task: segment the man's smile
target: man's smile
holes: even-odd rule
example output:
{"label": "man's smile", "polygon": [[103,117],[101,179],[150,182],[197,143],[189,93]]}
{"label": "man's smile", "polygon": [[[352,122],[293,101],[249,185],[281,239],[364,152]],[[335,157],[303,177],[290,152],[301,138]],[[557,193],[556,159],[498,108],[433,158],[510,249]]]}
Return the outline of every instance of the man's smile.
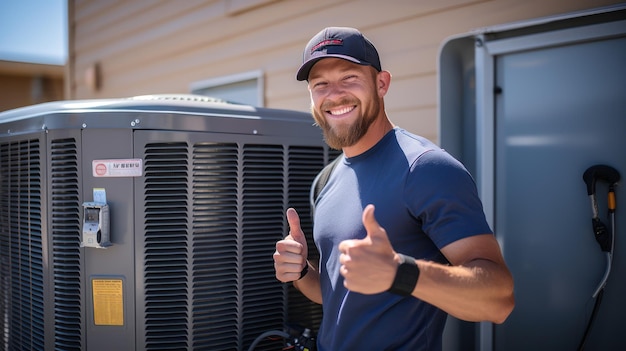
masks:
{"label": "man's smile", "polygon": [[330,114],[334,116],[340,116],[348,113],[352,111],[357,107],[353,105],[354,106],[346,106],[334,109],[326,110],[326,113]]}

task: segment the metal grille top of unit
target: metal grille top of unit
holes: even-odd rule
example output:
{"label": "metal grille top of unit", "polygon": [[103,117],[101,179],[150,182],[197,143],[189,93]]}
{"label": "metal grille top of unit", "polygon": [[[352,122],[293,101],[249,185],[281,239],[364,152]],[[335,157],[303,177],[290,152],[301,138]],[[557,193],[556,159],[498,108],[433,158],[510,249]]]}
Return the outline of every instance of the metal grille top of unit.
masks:
{"label": "metal grille top of unit", "polygon": [[286,130],[291,135],[311,135],[311,131],[319,137],[319,129],[312,127],[313,121],[309,113],[282,109],[263,108],[240,104],[231,103],[221,100],[200,96],[180,94],[182,95],[149,95],[119,99],[71,100],[50,102],[14,109],[0,113],[0,137],[55,129],[82,129],[93,128],[198,131],[258,135],[285,135]]}
{"label": "metal grille top of unit", "polygon": [[200,95],[188,94],[151,94],[149,95],[145,95],[135,96],[128,99],[135,100],[151,101],[162,100],[185,101],[204,102],[215,103],[219,103],[234,104],[222,99]]}

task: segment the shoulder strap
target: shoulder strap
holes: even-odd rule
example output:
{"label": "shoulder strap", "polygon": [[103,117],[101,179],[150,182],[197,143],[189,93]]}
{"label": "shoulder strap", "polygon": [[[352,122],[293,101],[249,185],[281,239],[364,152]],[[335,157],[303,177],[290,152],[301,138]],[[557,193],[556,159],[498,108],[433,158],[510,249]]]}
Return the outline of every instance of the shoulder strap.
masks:
{"label": "shoulder strap", "polygon": [[311,211],[311,219],[313,219],[314,211],[315,207],[315,203],[319,195],[319,194],[326,184],[333,170],[340,159],[342,155],[339,155],[332,161],[323,168],[317,175],[313,181],[310,191],[310,196],[309,196]]}

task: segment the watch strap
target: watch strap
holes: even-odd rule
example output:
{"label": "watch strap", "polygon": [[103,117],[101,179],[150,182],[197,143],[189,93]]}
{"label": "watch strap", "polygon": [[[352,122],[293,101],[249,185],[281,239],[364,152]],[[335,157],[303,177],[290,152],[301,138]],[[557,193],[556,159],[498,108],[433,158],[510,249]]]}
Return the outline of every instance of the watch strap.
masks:
{"label": "watch strap", "polygon": [[412,293],[417,283],[420,272],[414,258],[399,253],[398,255],[402,261],[398,267],[392,286],[388,289],[389,292],[403,296],[410,296]]}
{"label": "watch strap", "polygon": [[304,277],[308,272],[309,267],[308,266],[308,261],[307,261],[304,268],[303,269],[300,274],[300,277],[297,279],[299,280],[303,278],[304,278]]}

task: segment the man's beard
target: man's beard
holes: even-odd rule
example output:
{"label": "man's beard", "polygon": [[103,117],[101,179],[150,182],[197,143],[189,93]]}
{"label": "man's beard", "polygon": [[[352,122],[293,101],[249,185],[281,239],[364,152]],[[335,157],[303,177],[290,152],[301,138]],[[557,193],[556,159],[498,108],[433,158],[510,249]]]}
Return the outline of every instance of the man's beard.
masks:
{"label": "man's beard", "polygon": [[[371,108],[366,111],[363,111],[361,116],[353,123],[346,126],[340,125],[334,127],[330,125],[322,111],[330,110],[330,104],[323,104],[318,112],[313,105],[311,111],[316,124],[321,128],[326,142],[330,147],[337,150],[354,145],[366,134],[371,124],[375,121],[378,114],[380,105],[378,99],[371,98]],[[338,103],[333,105],[337,106],[344,105],[357,105],[350,100],[343,100]]]}

